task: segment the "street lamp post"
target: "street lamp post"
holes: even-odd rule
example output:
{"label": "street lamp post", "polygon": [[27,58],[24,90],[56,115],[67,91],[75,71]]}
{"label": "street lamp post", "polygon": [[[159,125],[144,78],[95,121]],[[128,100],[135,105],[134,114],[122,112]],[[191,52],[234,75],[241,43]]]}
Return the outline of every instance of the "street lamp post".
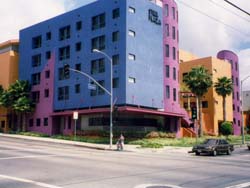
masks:
{"label": "street lamp post", "polygon": [[249,77],[250,79],[250,75],[241,80],[241,109],[242,123],[241,129],[242,135],[242,144],[245,144],[244,127],[244,118],[243,114],[244,116],[243,105],[243,82],[247,80]]}
{"label": "street lamp post", "polygon": [[110,72],[111,70],[110,75],[110,148],[112,148],[113,130],[113,119],[112,117],[113,113],[112,115],[113,109],[113,65],[112,58],[106,54],[107,53],[101,51],[97,49],[93,49],[93,52],[99,53],[105,56],[110,62],[110,68],[111,66]]}

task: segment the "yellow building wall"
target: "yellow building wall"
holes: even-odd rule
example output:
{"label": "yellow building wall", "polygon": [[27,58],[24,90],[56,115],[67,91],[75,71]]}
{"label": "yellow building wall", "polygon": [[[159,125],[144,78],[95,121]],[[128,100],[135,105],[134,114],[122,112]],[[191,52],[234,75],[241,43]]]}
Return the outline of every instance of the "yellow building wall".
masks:
{"label": "yellow building wall", "polygon": [[[202,121],[204,133],[210,134],[213,135],[218,135],[219,132],[218,127],[218,123],[223,120],[223,116],[222,97],[217,94],[214,87],[211,87],[208,91],[203,97],[202,101],[207,101],[208,103],[208,107],[202,109]],[[183,73],[188,73],[193,67],[200,66],[204,66],[209,72],[212,76],[213,83],[217,82],[217,79],[224,76],[231,78],[231,66],[228,62],[220,60],[216,58],[210,57],[206,57],[208,58],[202,58],[194,60],[183,62],[180,63],[180,69],[179,74],[180,80],[180,84],[183,84]],[[232,97],[231,95],[226,98],[226,117],[227,121],[233,121]],[[187,102],[187,99],[180,97],[180,103],[183,107],[184,102]],[[191,102],[195,102],[195,98],[191,98]]]}
{"label": "yellow building wall", "polygon": [[[18,61],[19,57],[17,52],[10,49],[11,45],[18,45],[18,41],[16,40],[11,40],[13,41],[8,41],[0,44],[0,73],[1,71],[0,78],[0,84],[5,90],[9,88],[9,85],[15,82],[18,78]],[[2,129],[4,131],[8,131],[8,121],[7,116],[8,112],[6,108],[0,107],[0,129]]]}

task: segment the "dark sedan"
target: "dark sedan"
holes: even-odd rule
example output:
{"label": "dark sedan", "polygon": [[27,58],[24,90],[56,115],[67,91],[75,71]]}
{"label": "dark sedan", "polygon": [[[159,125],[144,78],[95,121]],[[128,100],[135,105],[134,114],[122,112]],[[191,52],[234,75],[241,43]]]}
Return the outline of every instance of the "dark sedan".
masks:
{"label": "dark sedan", "polygon": [[210,154],[214,156],[215,156],[220,153],[227,153],[229,156],[234,149],[234,147],[233,145],[228,143],[225,139],[206,139],[202,144],[194,146],[191,151],[197,155],[201,155],[199,154],[204,153]]}

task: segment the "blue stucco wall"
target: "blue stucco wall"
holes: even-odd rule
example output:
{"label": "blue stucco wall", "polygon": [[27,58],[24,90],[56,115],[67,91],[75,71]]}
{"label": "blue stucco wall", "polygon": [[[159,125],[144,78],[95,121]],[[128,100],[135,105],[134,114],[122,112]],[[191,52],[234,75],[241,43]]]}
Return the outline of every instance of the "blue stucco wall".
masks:
{"label": "blue stucco wall", "polygon": [[[107,94],[100,96],[91,97],[88,87],[89,80],[83,76],[72,72],[70,74],[70,79],[66,80],[58,80],[58,69],[67,63],[74,69],[75,65],[81,63],[81,70],[90,75],[90,62],[95,59],[102,58],[103,54],[91,53],[91,39],[101,35],[106,35],[106,47],[104,52],[111,56],[116,54],[120,54],[120,64],[113,66],[113,77],[119,77],[119,88],[114,89],[114,100],[116,100],[116,104],[132,104],[150,107],[162,108],[163,93],[162,48],[162,27],[153,23],[148,20],[148,9],[152,8],[159,13],[159,18],[161,18],[161,8],[146,0],[135,1],[133,0],[121,0],[117,1],[111,0],[100,0],[93,3],[43,22],[27,28],[20,31],[20,53],[19,76],[20,80],[27,80],[31,81],[31,74],[38,72],[42,72],[46,63],[45,54],[50,50],[55,56],[55,60],[54,106],[54,110],[75,109],[102,106],[110,104],[110,98]],[[106,16],[106,27],[92,31],[91,26],[91,17],[105,12]],[[96,80],[105,80],[105,87],[110,90],[110,62],[105,58],[105,72],[93,75]],[[71,45],[70,55],[70,59],[63,61],[59,61],[58,54],[58,49],[67,45]],[[67,25],[71,25],[71,38],[59,42],[59,29]],[[69,86],[69,100],[58,101],[57,97],[58,87]],[[42,53],[42,62],[40,66],[36,67],[32,67],[31,57],[38,53]],[[32,49],[32,38],[42,34],[42,47],[37,49]],[[120,9],[120,17],[116,19],[112,19],[112,10],[119,7]],[[119,41],[112,43],[112,32],[119,31]],[[136,31],[136,38],[131,38],[127,33],[130,28]],[[133,6],[137,9],[135,15],[131,15],[128,11],[128,6]],[[131,62],[128,58],[128,53],[132,53],[136,55],[136,62]],[[75,51],[75,44],[82,41],[82,49],[78,52]],[[75,26],[77,21],[82,21],[82,29],[77,32]],[[76,95],[74,85],[81,84],[81,92]],[[132,84],[128,82],[128,77],[136,77],[136,83]],[[46,41],[46,33],[51,31],[52,37],[50,41]],[[42,90],[39,97],[44,97]],[[133,95],[135,97],[134,101],[130,100]]]}

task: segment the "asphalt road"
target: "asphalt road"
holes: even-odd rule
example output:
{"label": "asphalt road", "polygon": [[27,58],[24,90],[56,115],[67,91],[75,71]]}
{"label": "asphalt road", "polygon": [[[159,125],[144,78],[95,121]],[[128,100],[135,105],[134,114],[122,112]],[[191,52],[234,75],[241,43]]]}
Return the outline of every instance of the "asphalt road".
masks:
{"label": "asphalt road", "polygon": [[197,156],[181,152],[170,151],[152,152],[148,151],[132,152],[106,151],[86,149],[79,147],[48,143],[7,138],[0,137],[0,188],[146,188],[167,188],[171,187],[194,188],[250,188],[250,152],[245,148],[237,148],[235,152],[230,156],[226,155],[216,156]]}

